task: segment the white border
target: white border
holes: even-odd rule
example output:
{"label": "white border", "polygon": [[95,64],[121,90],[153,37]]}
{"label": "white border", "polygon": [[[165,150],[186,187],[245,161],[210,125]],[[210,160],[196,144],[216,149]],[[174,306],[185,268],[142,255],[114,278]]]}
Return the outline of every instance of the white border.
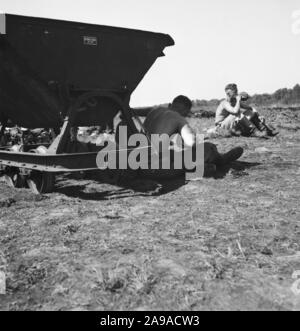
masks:
{"label": "white border", "polygon": [[6,15],[2,13],[0,13],[0,34],[6,34]]}

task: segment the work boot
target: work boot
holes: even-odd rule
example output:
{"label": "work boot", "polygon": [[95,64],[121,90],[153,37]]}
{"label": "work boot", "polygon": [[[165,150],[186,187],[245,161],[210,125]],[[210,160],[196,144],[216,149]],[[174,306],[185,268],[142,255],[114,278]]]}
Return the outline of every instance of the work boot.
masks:
{"label": "work boot", "polygon": [[223,166],[231,163],[237,160],[243,155],[244,149],[241,147],[237,147],[235,148],[234,148],[228,152],[220,155],[220,158],[216,164],[218,166]]}
{"label": "work boot", "polygon": [[258,130],[262,132],[263,131],[266,129],[265,125],[260,119],[258,114],[256,112],[253,117],[252,116],[251,121],[255,126]]}
{"label": "work boot", "polygon": [[216,172],[217,171],[216,166],[215,164],[209,163],[205,163],[204,168],[204,175],[202,176],[206,177],[210,177],[213,176]]}
{"label": "work boot", "polygon": [[256,127],[259,131],[264,133],[265,134],[261,135],[255,131],[254,136],[261,137],[269,136],[270,137],[274,137],[278,135],[280,133],[270,126],[266,124],[264,118],[263,120],[257,115],[259,114],[255,114],[251,121]]}
{"label": "work boot", "polygon": [[252,131],[251,136],[252,137],[259,138],[263,138],[268,139],[269,136],[267,130],[259,131],[261,130],[256,129]]}
{"label": "work boot", "polygon": [[267,134],[269,137],[274,137],[278,135],[279,133],[278,131],[270,126],[265,125]]}

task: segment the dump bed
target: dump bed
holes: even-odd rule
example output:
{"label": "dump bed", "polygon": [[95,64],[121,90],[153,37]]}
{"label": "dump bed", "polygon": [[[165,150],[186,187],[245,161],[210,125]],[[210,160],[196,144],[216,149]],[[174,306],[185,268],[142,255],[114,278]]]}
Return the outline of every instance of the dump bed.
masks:
{"label": "dump bed", "polygon": [[54,127],[58,125],[66,111],[66,106],[62,93],[74,94],[88,91],[101,90],[115,93],[124,98],[131,95],[158,57],[163,56],[164,47],[171,46],[175,43],[170,36],[163,34],[97,25],[4,14],[0,14],[0,117],[7,117],[20,126],[29,127]]}

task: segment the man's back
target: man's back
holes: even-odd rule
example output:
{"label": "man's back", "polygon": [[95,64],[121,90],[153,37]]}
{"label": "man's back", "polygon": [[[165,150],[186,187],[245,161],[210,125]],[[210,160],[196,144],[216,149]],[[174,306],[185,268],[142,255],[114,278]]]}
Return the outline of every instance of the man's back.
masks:
{"label": "man's back", "polygon": [[151,111],[148,115],[145,121],[144,126],[148,134],[166,134],[170,136],[176,134],[180,134],[183,127],[188,124],[185,118],[176,112],[170,109],[164,108],[156,108]]}

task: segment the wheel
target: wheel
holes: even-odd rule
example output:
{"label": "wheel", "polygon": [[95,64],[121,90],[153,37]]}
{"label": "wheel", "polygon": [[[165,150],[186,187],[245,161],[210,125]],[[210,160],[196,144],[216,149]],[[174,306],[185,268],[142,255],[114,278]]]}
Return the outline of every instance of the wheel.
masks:
{"label": "wheel", "polygon": [[53,190],[54,186],[55,178],[54,174],[45,172],[43,172],[36,171],[31,173],[30,177],[27,179],[27,183],[29,187],[34,194],[40,194],[51,193]]}
{"label": "wheel", "polygon": [[9,187],[14,188],[22,188],[26,186],[26,181],[24,176],[20,175],[18,169],[15,169],[4,175],[5,182],[6,182]]}
{"label": "wheel", "polygon": [[[34,194],[41,194],[50,193],[53,191],[55,180],[55,175],[52,173],[43,172],[39,171],[33,171],[27,180],[27,184],[28,186]],[[47,154],[47,148],[43,146],[40,146],[36,149],[30,150],[29,153],[40,154]]]}

